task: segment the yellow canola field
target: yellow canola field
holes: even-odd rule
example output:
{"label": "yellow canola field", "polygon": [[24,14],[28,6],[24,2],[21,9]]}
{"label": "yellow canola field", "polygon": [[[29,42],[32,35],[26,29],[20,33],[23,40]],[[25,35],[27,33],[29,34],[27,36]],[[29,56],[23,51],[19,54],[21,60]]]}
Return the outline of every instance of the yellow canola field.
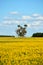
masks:
{"label": "yellow canola field", "polygon": [[8,37],[0,37],[0,65],[43,65],[43,38],[22,38]]}

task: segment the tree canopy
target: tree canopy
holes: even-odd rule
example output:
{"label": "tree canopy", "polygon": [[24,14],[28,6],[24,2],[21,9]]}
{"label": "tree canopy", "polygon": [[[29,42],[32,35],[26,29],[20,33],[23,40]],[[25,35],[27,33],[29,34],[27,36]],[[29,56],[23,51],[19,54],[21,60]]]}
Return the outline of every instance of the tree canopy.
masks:
{"label": "tree canopy", "polygon": [[43,37],[43,33],[33,33],[32,37]]}
{"label": "tree canopy", "polygon": [[27,25],[25,23],[24,27],[23,27],[19,25],[18,24],[18,29],[16,31],[17,35],[21,37],[21,36],[24,37],[27,32],[26,29]]}

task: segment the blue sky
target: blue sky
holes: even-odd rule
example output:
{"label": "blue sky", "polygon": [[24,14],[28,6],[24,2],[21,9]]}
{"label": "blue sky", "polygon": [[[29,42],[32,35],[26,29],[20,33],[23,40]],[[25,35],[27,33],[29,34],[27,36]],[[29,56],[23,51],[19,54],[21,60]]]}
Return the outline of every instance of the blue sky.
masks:
{"label": "blue sky", "polygon": [[25,23],[26,24],[28,25],[27,29],[27,33],[26,36],[31,36],[33,33],[38,32],[43,32],[43,0],[0,0],[0,35],[13,35],[17,36],[16,32],[17,26],[19,23],[22,27]]}

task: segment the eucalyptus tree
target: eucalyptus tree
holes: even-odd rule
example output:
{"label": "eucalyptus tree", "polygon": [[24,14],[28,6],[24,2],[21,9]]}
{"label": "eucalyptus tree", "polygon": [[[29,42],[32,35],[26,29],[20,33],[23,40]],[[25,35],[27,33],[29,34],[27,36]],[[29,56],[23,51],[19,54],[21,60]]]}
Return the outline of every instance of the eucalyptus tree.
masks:
{"label": "eucalyptus tree", "polygon": [[23,27],[19,25],[18,24],[18,29],[16,31],[17,35],[21,37],[24,37],[27,32],[26,30],[27,26],[25,23],[24,27]]}

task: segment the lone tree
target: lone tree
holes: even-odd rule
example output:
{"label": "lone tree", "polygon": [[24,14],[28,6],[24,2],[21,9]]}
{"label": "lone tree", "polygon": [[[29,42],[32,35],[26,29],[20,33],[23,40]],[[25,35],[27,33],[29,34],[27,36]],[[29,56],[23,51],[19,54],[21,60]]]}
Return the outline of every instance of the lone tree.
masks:
{"label": "lone tree", "polygon": [[26,29],[27,25],[25,23],[24,27],[23,27],[19,25],[18,26],[18,30],[17,28],[16,33],[19,35],[17,36],[24,37],[27,32]]}

